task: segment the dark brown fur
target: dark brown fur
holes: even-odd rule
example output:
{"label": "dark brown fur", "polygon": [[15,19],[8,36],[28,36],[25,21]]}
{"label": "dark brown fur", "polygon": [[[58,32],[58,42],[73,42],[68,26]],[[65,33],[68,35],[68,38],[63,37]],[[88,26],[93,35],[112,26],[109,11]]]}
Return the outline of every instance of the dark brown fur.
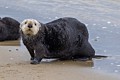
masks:
{"label": "dark brown fur", "polygon": [[19,31],[19,27],[20,23],[14,19],[9,17],[5,17],[1,19],[0,20],[0,41],[11,40],[15,40],[19,39],[20,35]]}
{"label": "dark brown fur", "polygon": [[23,42],[27,48],[30,53],[32,62],[30,63],[35,64],[36,64],[40,62],[43,58],[53,58],[68,59],[72,59],[79,58],[83,57],[90,58],[94,56],[95,56],[95,52],[88,40],[89,36],[88,31],[85,25],[77,20],[78,19],[72,18],[61,18],[54,21],[44,24],[40,23],[42,24],[41,30],[36,34],[38,35],[31,36],[27,36],[22,33],[22,36]]}

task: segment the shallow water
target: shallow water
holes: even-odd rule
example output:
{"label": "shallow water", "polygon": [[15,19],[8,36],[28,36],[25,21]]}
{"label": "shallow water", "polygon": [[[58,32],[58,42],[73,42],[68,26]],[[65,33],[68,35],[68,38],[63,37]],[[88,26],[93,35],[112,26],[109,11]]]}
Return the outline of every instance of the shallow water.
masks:
{"label": "shallow water", "polygon": [[93,59],[93,62],[94,64],[92,68],[98,70],[100,70],[106,72],[118,74],[120,73],[120,41],[119,43],[120,37],[120,13],[120,1],[118,0],[66,0],[68,1],[64,0],[20,0],[18,1],[14,0],[8,1],[10,0],[0,0],[1,1],[0,6],[0,15],[1,17],[8,16],[15,18],[15,19],[20,21],[20,22],[26,18],[34,18],[44,23],[47,22],[51,21],[60,17],[68,16],[77,18],[77,19],[86,24],[87,27],[89,31],[90,36],[89,40],[95,49],[96,50],[96,54],[110,56],[110,57],[102,59]]}

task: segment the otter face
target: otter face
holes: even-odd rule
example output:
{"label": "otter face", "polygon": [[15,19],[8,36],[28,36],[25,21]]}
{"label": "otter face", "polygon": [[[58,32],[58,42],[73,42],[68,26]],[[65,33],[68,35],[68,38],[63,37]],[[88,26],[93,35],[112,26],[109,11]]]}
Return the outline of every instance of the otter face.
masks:
{"label": "otter face", "polygon": [[33,19],[26,19],[20,24],[20,28],[23,33],[24,34],[30,36],[36,35],[40,29],[41,25],[37,20]]}

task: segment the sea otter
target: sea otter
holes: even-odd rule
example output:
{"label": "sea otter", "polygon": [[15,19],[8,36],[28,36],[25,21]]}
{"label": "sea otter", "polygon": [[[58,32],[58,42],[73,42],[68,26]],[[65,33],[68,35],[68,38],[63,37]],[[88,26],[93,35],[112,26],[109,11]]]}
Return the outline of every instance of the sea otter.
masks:
{"label": "sea otter", "polygon": [[60,18],[51,22],[47,23],[44,24],[34,19],[26,19],[20,24],[20,28],[22,39],[24,44],[28,50],[31,56],[31,64],[36,64],[40,63],[43,58],[51,58],[68,59],[73,59],[85,57],[86,58],[91,58],[95,56],[95,51],[91,45],[88,40],[89,36],[88,30],[87,29],[85,25],[86,24],[81,23],[81,22],[74,18],[68,17],[63,17],[65,18]]}
{"label": "sea otter", "polygon": [[16,20],[12,18],[8,17],[5,17],[1,19],[0,17],[0,41],[11,40],[16,40],[20,38],[19,28],[20,29],[19,27],[20,23]]}

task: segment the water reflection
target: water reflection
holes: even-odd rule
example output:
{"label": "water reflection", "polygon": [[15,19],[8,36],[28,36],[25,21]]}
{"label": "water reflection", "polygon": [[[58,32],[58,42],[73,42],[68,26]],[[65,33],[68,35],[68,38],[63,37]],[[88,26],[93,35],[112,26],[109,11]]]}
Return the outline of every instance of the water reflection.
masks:
{"label": "water reflection", "polygon": [[79,59],[80,60],[66,60],[62,61],[57,59],[43,59],[42,62],[42,64],[47,64],[45,63],[50,64],[62,65],[71,66],[77,66],[81,67],[79,66],[84,67],[93,67],[94,65],[94,64],[93,60],[89,60],[83,61]]}
{"label": "water reflection", "polygon": [[[74,60],[69,60],[61,61],[57,59],[44,59],[42,60],[42,64],[46,64],[61,65],[69,66],[86,67],[93,68],[93,69],[102,71],[112,73],[118,73],[116,74],[120,73],[120,55],[112,55],[111,57],[103,58],[95,58],[92,60],[88,60],[84,61],[80,59],[78,60],[76,60],[72,61]],[[30,53],[26,52],[27,50],[28,49],[24,48],[24,46],[22,42],[20,41],[22,40],[17,40],[13,41],[6,41],[0,42],[0,46],[3,46],[7,48],[7,46],[16,46],[20,47],[22,49],[20,50],[16,49],[16,47],[15,47],[15,51],[17,51],[17,53],[21,53],[21,50],[22,50],[26,53],[22,54],[27,57],[30,55],[28,54]],[[14,49],[13,52],[11,48],[6,51],[11,52],[13,53]],[[14,58],[9,58],[12,59]],[[27,53],[27,55],[25,54]]]}
{"label": "water reflection", "polygon": [[20,46],[20,40],[15,40],[11,41],[2,41],[0,42],[0,46]]}

